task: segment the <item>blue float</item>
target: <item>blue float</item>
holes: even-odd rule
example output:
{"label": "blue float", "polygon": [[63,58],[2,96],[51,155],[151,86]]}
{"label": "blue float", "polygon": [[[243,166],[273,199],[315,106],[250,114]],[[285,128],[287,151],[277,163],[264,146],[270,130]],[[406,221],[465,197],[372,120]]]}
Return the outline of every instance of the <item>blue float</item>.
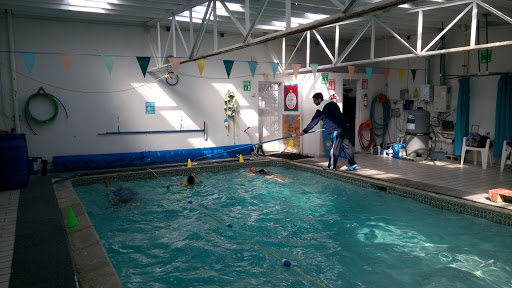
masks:
{"label": "blue float", "polygon": [[287,259],[283,259],[282,262],[283,266],[288,267],[292,266],[291,265],[291,262]]}
{"label": "blue float", "polygon": [[230,223],[228,223],[227,222],[226,227],[231,228],[234,226]]}
{"label": "blue float", "polygon": [[193,202],[194,201],[190,200],[189,199],[188,204],[192,204]]}

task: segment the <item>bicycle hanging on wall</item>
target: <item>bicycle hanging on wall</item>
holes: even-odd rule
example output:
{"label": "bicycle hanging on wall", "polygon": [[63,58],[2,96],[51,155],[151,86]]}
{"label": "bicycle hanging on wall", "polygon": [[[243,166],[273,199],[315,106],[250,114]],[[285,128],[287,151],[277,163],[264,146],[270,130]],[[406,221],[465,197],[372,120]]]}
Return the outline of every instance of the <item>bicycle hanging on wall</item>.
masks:
{"label": "bicycle hanging on wall", "polygon": [[167,68],[166,81],[169,85],[174,86],[179,82],[179,78],[177,74],[176,75],[172,69],[171,65],[170,64],[166,66],[168,67]]}

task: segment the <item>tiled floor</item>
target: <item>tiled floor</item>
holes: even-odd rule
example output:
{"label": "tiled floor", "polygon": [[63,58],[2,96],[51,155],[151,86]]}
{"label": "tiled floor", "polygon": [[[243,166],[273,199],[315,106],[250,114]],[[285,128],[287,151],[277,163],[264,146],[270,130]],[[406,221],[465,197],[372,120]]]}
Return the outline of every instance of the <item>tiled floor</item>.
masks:
{"label": "tiled floor", "polygon": [[[360,176],[373,178],[388,182],[464,199],[484,204],[502,208],[512,211],[512,202],[493,203],[489,200],[487,194],[489,189],[500,188],[512,188],[512,170],[507,168],[502,174],[497,165],[483,170],[480,165],[475,165],[468,161],[462,167],[458,162],[446,161],[419,161],[401,160],[383,156],[366,154],[356,154],[356,160],[359,166],[357,170],[352,172],[331,172],[335,173],[353,173]],[[0,192],[0,288],[8,288],[13,250],[16,220],[19,194],[19,190]],[[326,166],[327,162],[325,158],[310,158],[295,161],[305,164],[317,166]],[[338,164],[339,170],[343,170],[346,160],[341,159]]]}

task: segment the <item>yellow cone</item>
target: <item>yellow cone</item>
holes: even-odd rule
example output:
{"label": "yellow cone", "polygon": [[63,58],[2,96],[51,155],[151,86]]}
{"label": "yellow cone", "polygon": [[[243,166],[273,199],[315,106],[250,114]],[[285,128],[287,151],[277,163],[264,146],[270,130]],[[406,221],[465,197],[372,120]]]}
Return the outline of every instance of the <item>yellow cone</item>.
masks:
{"label": "yellow cone", "polygon": [[78,222],[71,207],[68,207],[67,227],[70,228],[78,225]]}
{"label": "yellow cone", "polygon": [[294,149],[294,144],[293,139],[290,139],[289,144],[288,142],[288,147],[291,147],[289,148]]}
{"label": "yellow cone", "polygon": [[241,163],[245,162],[244,161],[241,153],[240,156],[239,162]]}
{"label": "yellow cone", "polygon": [[191,161],[192,160],[188,159],[188,163],[187,167],[191,167],[192,165]]}

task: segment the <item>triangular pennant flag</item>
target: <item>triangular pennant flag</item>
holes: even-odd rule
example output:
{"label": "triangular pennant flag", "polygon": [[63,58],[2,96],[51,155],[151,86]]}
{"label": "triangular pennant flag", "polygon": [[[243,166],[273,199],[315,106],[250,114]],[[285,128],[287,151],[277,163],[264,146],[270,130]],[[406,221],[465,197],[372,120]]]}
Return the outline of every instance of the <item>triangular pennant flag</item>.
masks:
{"label": "triangular pennant flag", "polygon": [[273,62],[271,62],[270,65],[272,69],[274,78],[275,80],[276,73],[278,69],[279,65],[279,63]]}
{"label": "triangular pennant flag", "polygon": [[176,57],[168,57],[168,59],[174,73],[175,74],[177,75],[178,73],[181,61],[181,59]]}
{"label": "triangular pennant flag", "polygon": [[254,77],[256,68],[258,64],[258,62],[254,61],[248,61],[248,63],[253,79]]}
{"label": "triangular pennant flag", "polygon": [[405,71],[404,69],[399,69],[398,72],[399,76],[399,80],[402,81]]}
{"label": "triangular pennant flag", "polygon": [[197,65],[199,70],[200,75],[202,75],[206,62],[206,59],[198,59],[200,60],[196,60]]}
{"label": "triangular pennant flag", "polygon": [[313,73],[314,77],[316,77],[317,67],[318,69],[318,64],[310,64],[310,67]]}
{"label": "triangular pennant flag", "polygon": [[102,55],[103,60],[109,72],[110,75],[112,71],[112,70],[116,57],[117,56],[107,55]]}
{"label": "triangular pennant flag", "polygon": [[230,75],[234,62],[233,60],[223,60],[226,71],[228,77],[229,79]]}
{"label": "triangular pennant flag", "polygon": [[411,70],[413,81],[414,82],[417,70],[415,69],[411,69]]}
{"label": "triangular pennant flag", "polygon": [[145,77],[147,70],[148,67],[151,59],[151,57],[136,57],[139,64],[139,65],[144,77]]}
{"label": "triangular pennant flag", "polygon": [[370,80],[372,75],[373,67],[366,67],[366,72],[368,80]]}
{"label": "triangular pennant flag", "polygon": [[297,79],[297,78],[301,65],[300,63],[296,64],[292,64],[292,69],[296,79]]}
{"label": "triangular pennant flag", "polygon": [[355,71],[355,66],[348,66],[349,78],[351,81],[353,76],[353,75]]}
{"label": "triangular pennant flag", "polygon": [[384,74],[386,82],[388,81],[388,78],[390,69],[388,68],[384,68]]}
{"label": "triangular pennant flag", "polygon": [[72,71],[71,70],[75,57],[75,55],[69,54],[59,54],[60,58],[63,64],[67,74],[68,74]]}
{"label": "triangular pennant flag", "polygon": [[35,61],[36,55],[37,55],[36,53],[28,52],[20,52],[20,54],[22,58],[28,72],[30,75],[33,68]]}

